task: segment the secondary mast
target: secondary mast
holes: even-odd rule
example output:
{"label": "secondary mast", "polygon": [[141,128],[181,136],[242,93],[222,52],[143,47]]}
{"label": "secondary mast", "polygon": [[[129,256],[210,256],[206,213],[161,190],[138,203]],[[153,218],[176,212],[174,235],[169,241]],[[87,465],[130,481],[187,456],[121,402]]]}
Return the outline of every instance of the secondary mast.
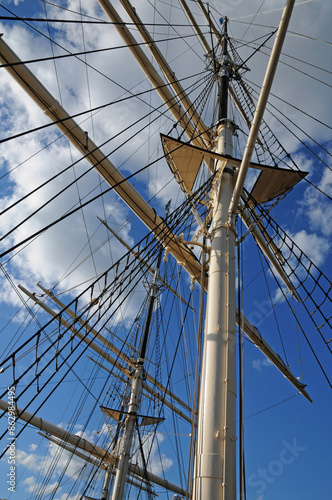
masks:
{"label": "secondary mast", "polygon": [[[144,381],[144,366],[152,316],[159,288],[158,284],[159,272],[162,256],[163,249],[162,246],[159,250],[153,281],[150,287],[147,316],[144,327],[139,354],[133,375],[131,387],[128,411],[124,424],[124,428],[123,439],[120,453],[116,471],[112,495],[111,500],[122,500],[124,497],[126,481],[128,473],[135,424],[137,424],[137,417],[142,388]],[[166,207],[166,216],[168,215],[170,202]]]}

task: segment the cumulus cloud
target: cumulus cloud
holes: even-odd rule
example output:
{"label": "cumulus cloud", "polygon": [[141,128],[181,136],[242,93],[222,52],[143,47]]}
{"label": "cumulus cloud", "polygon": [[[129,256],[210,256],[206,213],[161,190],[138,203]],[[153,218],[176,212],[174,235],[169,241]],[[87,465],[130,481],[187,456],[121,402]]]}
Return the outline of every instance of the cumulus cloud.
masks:
{"label": "cumulus cloud", "polygon": [[[54,479],[64,470],[66,476],[76,478],[80,475],[84,462],[54,444],[50,443],[47,449],[47,453],[39,455],[35,449],[32,453],[28,453],[23,450],[19,449],[16,450],[16,458],[17,464],[25,467],[30,471],[34,473],[43,473],[48,470],[53,472],[50,476]],[[31,479],[27,483],[29,488],[31,488]]]}
{"label": "cumulus cloud", "polygon": [[252,366],[255,370],[260,371],[265,367],[273,366],[273,363],[267,358],[263,359],[256,359],[252,361]]}
{"label": "cumulus cloud", "polygon": [[319,236],[314,233],[310,233],[305,230],[302,230],[294,234],[290,234],[290,236],[295,242],[298,246],[306,255],[309,259],[313,261],[315,265],[319,267],[324,261],[329,251],[330,247],[329,241],[325,237]]}
{"label": "cumulus cloud", "polygon": [[314,231],[321,232],[326,237],[331,235],[332,231],[332,227],[331,223],[332,217],[332,208],[330,200],[322,194],[322,192],[327,194],[330,198],[332,195],[332,171],[325,168],[317,185],[320,191],[311,186],[305,190],[303,199],[299,203],[301,216],[306,217],[309,222],[310,228]]}
{"label": "cumulus cloud", "polygon": [[34,476],[30,476],[24,480],[22,484],[23,484],[26,490],[27,491],[31,493],[40,489],[41,488],[42,490],[44,495],[46,495],[56,491],[60,492],[62,488],[60,487],[58,482],[51,483],[45,486],[40,483],[38,484]]}
{"label": "cumulus cloud", "polygon": [[[153,473],[157,475],[161,476],[171,468],[173,464],[173,460],[164,453],[160,451],[159,447],[164,440],[164,437],[161,433],[157,432],[156,435],[150,434],[144,438],[143,447],[145,457],[149,456],[149,469]],[[132,461],[138,463],[142,466],[143,465],[140,451],[136,451],[138,452],[132,457]]]}

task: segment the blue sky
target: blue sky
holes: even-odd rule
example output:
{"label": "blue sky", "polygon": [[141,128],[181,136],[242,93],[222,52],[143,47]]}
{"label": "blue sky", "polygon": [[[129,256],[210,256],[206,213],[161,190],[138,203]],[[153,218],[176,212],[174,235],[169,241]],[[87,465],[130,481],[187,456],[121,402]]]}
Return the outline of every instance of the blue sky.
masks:
{"label": "blue sky", "polygon": [[[302,380],[302,373],[313,403],[307,402],[249,341],[245,339],[245,443],[247,500],[330,499],[331,436],[329,418],[331,411],[331,390],[285,300],[277,300],[281,293],[264,263],[263,268],[255,245],[249,234],[243,245],[245,314],[284,361],[283,343],[291,371]],[[328,105],[330,101],[331,73],[326,70],[326,61],[330,60],[330,10],[329,1],[297,2],[273,87],[270,107],[264,118],[302,170],[309,171],[308,180],[332,197],[331,158],[319,145],[330,151],[331,110]],[[49,230],[11,258],[5,257],[2,262],[14,283],[37,292],[36,281],[63,293],[62,301],[70,301],[88,285],[94,276],[106,270],[124,254],[119,242],[104,243],[108,235],[96,217],[107,218],[113,230],[121,227],[121,236],[132,246],[145,236],[146,229],[112,191],[100,201],[71,217],[68,224],[61,223]],[[171,198],[173,211],[183,200],[164,160],[155,160],[161,156],[159,132],[168,134],[174,124],[168,115],[161,116],[139,133],[142,124],[137,124],[117,137],[117,133],[161,103],[158,96],[147,94],[142,101],[131,99],[106,108],[82,125],[97,144],[113,137],[103,150],[124,175],[129,175],[148,163],[155,161],[152,167],[133,179],[136,188],[145,199],[149,199],[159,215],[163,215],[164,205]],[[89,69],[71,58],[57,61],[56,69],[50,61],[31,64],[30,68],[71,113],[77,113],[119,98],[130,90],[144,93],[150,86],[135,62],[125,49],[89,56]],[[53,127],[1,144],[2,210],[80,157]],[[72,432],[81,433],[94,442],[105,438],[107,425],[98,409],[109,383],[106,372],[98,368],[82,354],[63,384],[37,413],[45,419],[65,427],[72,425]],[[331,276],[331,199],[303,180],[270,214],[326,276]],[[64,453],[51,473],[50,466],[58,448],[49,444],[31,427],[17,439],[17,492],[10,494],[4,480],[0,486],[0,498],[29,500],[43,481],[48,470],[50,477],[41,499],[78,500],[79,490],[72,489],[72,478],[87,474],[75,460],[67,466],[61,488],[52,496],[67,459]],[[78,165],[1,217],[1,233],[5,234],[27,214],[34,210],[83,172],[87,172],[83,179],[0,244],[2,251],[47,224],[73,206],[78,197],[84,201],[106,187],[85,163]],[[211,11],[217,20],[219,14],[230,16],[230,36],[251,43],[278,24],[283,0],[265,2],[229,0],[211,3]],[[49,122],[2,67],[0,71],[2,138]],[[38,329],[7,280],[2,277],[0,295],[1,342],[4,347],[3,357],[8,355],[7,344],[16,342],[16,347]],[[111,26],[84,25],[84,43],[81,27],[61,24],[51,28],[59,44],[71,51],[118,46],[124,44]],[[1,31],[5,40],[23,60],[52,56],[50,41],[22,23],[1,21]],[[159,43],[179,78],[205,70],[199,43],[188,42]],[[169,414],[165,409],[166,422],[159,429],[159,446],[152,449],[155,472],[160,473],[159,450],[167,478],[174,483],[180,480]],[[164,294],[161,299],[162,331],[170,347],[164,353],[164,366],[170,362],[184,310]],[[142,284],[119,309],[112,326],[120,336],[126,336],[145,295]],[[301,305],[295,304],[296,314],[323,367],[330,376],[330,353]],[[189,401],[181,368],[192,370],[194,363],[190,346],[186,354],[183,346],[173,367],[173,390]],[[35,1],[8,1],[1,4],[19,16],[44,16],[43,3]],[[170,257],[167,269],[172,284],[188,301],[190,280],[184,271],[178,279],[179,270]],[[261,85],[268,58],[261,51],[247,63],[252,69],[246,76],[250,82]],[[184,456],[188,454],[190,429],[187,424],[179,422],[176,432],[182,436]],[[189,344],[198,323],[189,317],[183,335],[183,345]],[[163,14],[173,16],[173,24],[184,22],[177,8],[162,4]],[[155,22],[147,3],[141,1],[136,6],[145,22]],[[82,2],[84,12],[95,17],[102,16],[97,2]],[[159,26],[154,28],[155,39],[170,37],[172,30]],[[48,17],[74,16],[47,5]],[[12,381],[9,369],[0,375],[2,389]],[[8,461],[2,457],[0,469],[3,478],[8,472]],[[241,47],[244,60],[254,50],[253,45]],[[31,354],[16,366],[21,372],[35,354]],[[197,285],[193,292],[194,305],[198,308],[199,292]],[[67,7],[78,11],[80,2],[71,0]],[[47,35],[45,23],[34,23],[37,28]],[[46,323],[48,316],[39,312],[40,325]],[[154,342],[148,350],[153,361],[156,349]],[[181,34],[191,35],[190,29],[177,27]],[[195,9],[198,21],[203,25],[203,16]],[[208,124],[212,118],[210,110],[204,118]],[[84,399],[84,386],[89,386],[89,395]],[[50,376],[55,365],[52,361],[47,372]],[[46,391],[61,377],[59,372]],[[59,47],[52,47],[56,54],[64,53]],[[277,118],[286,123],[288,129],[279,124]],[[9,14],[1,7],[0,16]],[[275,302],[271,309],[270,295]],[[38,409],[35,402],[30,411]],[[96,409],[89,418],[93,404]]]}

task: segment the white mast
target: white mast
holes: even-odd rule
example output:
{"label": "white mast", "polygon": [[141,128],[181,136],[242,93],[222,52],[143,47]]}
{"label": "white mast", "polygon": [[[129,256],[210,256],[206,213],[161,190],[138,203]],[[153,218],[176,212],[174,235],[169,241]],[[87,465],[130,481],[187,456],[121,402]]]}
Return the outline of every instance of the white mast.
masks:
{"label": "white mast", "polygon": [[[234,194],[233,173],[230,168],[225,168],[215,185],[212,195],[213,205],[213,216],[210,234],[211,242],[210,266],[208,292],[206,329],[204,341],[202,375],[198,419],[198,432],[195,462],[193,492],[193,500],[235,500],[236,496],[236,345],[235,294],[235,238],[234,217],[240,197],[253,148],[264,111],[295,0],[287,0],[265,77],[261,94],[255,115],[244,158],[240,168]],[[234,126],[227,116],[228,84],[230,73],[230,68],[227,50],[227,18],[225,18],[219,76],[220,82],[220,106],[217,151],[225,156],[233,156],[232,141]]]}
{"label": "white mast", "polygon": [[[207,306],[207,317],[203,356],[203,371],[200,395],[198,429],[193,495],[193,499],[236,499],[236,380],[235,367],[236,353],[235,349],[236,333],[235,300],[235,236],[233,228],[228,224],[228,208],[232,197],[234,185],[233,178],[234,170],[226,167],[215,184],[212,196],[213,216],[210,234],[211,241],[210,264]],[[233,139],[234,125],[227,117],[228,84],[230,73],[230,63],[227,52],[227,21],[225,17],[224,25],[223,51],[219,73],[220,87],[220,106],[217,148],[216,152],[226,156],[233,156]],[[218,161],[217,170],[221,167]]]}
{"label": "white mast", "polygon": [[[224,171],[215,186],[213,222],[211,232],[211,243],[209,284],[207,304],[207,319],[204,346],[203,363],[203,376],[200,393],[198,434],[194,480],[194,499],[202,499],[235,498],[236,466],[235,462],[236,432],[235,426],[236,396],[235,363],[235,270],[234,259],[235,237],[233,230],[228,224],[228,209],[233,190],[233,175]],[[219,127],[218,150],[222,150],[232,132],[232,127],[227,122]],[[227,497],[221,490],[227,491]],[[227,453],[227,463],[224,459]]]}

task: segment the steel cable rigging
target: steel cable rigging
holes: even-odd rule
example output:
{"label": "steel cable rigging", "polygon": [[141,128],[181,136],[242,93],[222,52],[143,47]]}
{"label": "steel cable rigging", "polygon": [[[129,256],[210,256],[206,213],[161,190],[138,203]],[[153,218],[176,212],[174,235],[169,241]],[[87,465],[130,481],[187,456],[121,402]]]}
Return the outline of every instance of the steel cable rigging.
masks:
{"label": "steel cable rigging", "polygon": [[[258,136],[258,143],[255,150],[259,162],[267,163],[264,155],[267,151],[271,157],[272,165],[277,166],[278,162],[284,164],[285,166],[294,170],[300,170],[293,158],[283,147],[265,120],[262,120],[262,129]],[[252,94],[258,94],[249,85],[242,80],[240,81],[234,81],[233,86],[240,103],[248,116],[253,116],[254,110],[254,102],[252,98]],[[330,199],[332,198],[318,186],[314,184],[305,176],[305,182],[311,185],[325,196]],[[324,165],[330,169],[329,165],[325,162],[323,158],[319,157],[306,143],[305,145]],[[284,126],[299,140],[299,139],[289,127],[283,123]],[[271,102],[267,108],[267,110],[274,116],[269,109],[272,107]],[[273,146],[274,150],[271,150],[271,146]],[[279,122],[280,120],[276,117]]]}
{"label": "steel cable rigging", "polygon": [[[103,191],[101,193],[84,203],[79,204],[79,206],[71,210],[53,222],[28,237],[23,241],[17,244],[13,245],[11,249],[4,252],[0,255],[1,258],[20,246],[35,238],[35,237],[62,220],[73,214],[77,211],[109,192],[127,180],[142,172],[161,159],[163,155],[135,172],[124,179],[119,183],[117,183]],[[8,232],[0,238],[0,242],[6,238],[14,231],[52,201],[59,195],[76,183],[78,179],[82,178],[88,173],[93,170],[95,166],[102,162],[98,161],[94,165],[90,167],[77,178],[69,184],[58,193],[48,200],[45,203]],[[116,135],[120,135],[134,125],[143,120],[141,118]],[[83,160],[84,156],[67,167],[64,171],[66,171]],[[31,194],[37,191],[41,186],[40,186],[10,207],[11,208]],[[108,154],[105,158],[109,156],[126,143],[123,143]],[[115,136],[102,143],[101,147],[110,142]],[[93,151],[89,151],[85,156],[93,155]],[[141,130],[145,129],[147,125],[144,125]],[[42,186],[46,184],[51,181],[46,181]],[[151,112],[146,115],[143,118],[151,114]],[[55,178],[62,173],[63,171],[61,173],[56,175]],[[136,130],[134,135],[138,134]],[[167,112],[164,110],[163,114]],[[156,117],[155,120],[159,118],[160,117]]]}
{"label": "steel cable rigging", "polygon": [[[94,107],[89,109],[69,116],[68,118],[56,120],[55,121],[29,130],[24,132],[19,133],[3,139],[0,139],[0,143],[8,142],[10,140],[18,138],[47,128],[60,123],[64,123],[69,120],[92,112],[97,112],[106,108],[110,106],[118,104],[124,102],[133,98],[138,98],[144,104],[149,104],[140,98],[141,95],[150,94],[156,90],[168,86],[168,84],[164,84],[164,85],[136,93],[135,94],[131,91],[126,89],[121,85],[115,82],[112,82],[117,84],[121,89],[132,95],[114,100],[102,105]],[[178,81],[184,81],[193,77],[198,76],[205,74],[205,72],[202,72],[186,77]],[[163,105],[161,105],[156,108],[152,106],[152,110],[150,113],[157,111],[159,112],[159,109],[163,107]],[[192,91],[198,83],[195,83],[186,89],[186,91]],[[206,81],[206,77],[201,80]],[[161,115],[164,114],[160,112]],[[170,117],[171,121],[173,119]]]}
{"label": "steel cable rigging", "polygon": [[[63,313],[64,312],[60,312],[35,334],[22,344],[20,348],[15,350],[10,356],[1,363],[1,367],[2,366],[6,365],[11,358],[13,361],[17,359],[17,354],[31,342],[35,339],[37,343],[36,346],[39,346],[40,333],[48,326],[54,322],[57,318],[61,318]],[[86,295],[88,290],[92,298],[94,289],[96,285],[104,280],[106,281],[110,269],[109,269],[88,288],[84,291],[79,294],[69,305],[75,304],[75,311],[77,308],[77,304],[79,299]],[[120,290],[121,294],[130,284],[130,288],[134,288],[136,284],[132,277],[124,287],[123,277],[120,281],[119,274],[117,278],[114,282],[115,284],[117,282],[116,288]],[[175,213],[173,213],[172,217],[175,217],[176,213],[181,214],[180,222],[186,226],[187,215],[190,211],[187,206],[184,213],[182,213],[184,208],[186,204],[179,208],[181,209],[177,209]],[[130,277],[134,272],[137,277],[137,273],[141,271],[141,266],[140,261],[134,265],[129,266],[130,271]],[[152,247],[150,246],[148,254],[145,258],[149,260],[154,254],[155,247],[156,243],[152,241]],[[89,312],[91,307],[90,302],[80,313],[80,317]],[[117,268],[122,275],[128,267],[128,265],[124,267],[124,271],[120,271],[119,262],[111,268]],[[104,287],[102,292],[101,297],[103,297],[112,284],[108,284],[106,288]],[[95,323],[98,323],[105,313],[101,314],[98,313],[98,317]],[[127,253],[122,260],[126,261],[130,257],[131,253]],[[59,339],[55,339],[52,344],[55,348]],[[46,369],[49,364],[53,362],[53,359],[42,369],[42,373]],[[15,385],[24,375],[23,373],[19,378],[15,379]],[[35,366],[38,362],[38,358],[37,358],[31,366]],[[170,231],[175,229],[173,224],[170,225]],[[103,299],[103,304],[109,300],[106,296],[106,299]],[[50,349],[50,346],[43,352],[47,353]],[[70,338],[69,340],[65,346],[70,345]],[[140,245],[136,245],[137,248],[140,248]],[[109,322],[109,317],[105,320]],[[74,325],[77,320],[74,320],[73,325]],[[175,218],[174,222],[178,224]],[[113,303],[115,299],[113,297],[112,301]],[[208,188],[204,185],[204,189]],[[26,390],[24,388],[23,394]],[[97,314],[96,311],[93,315]],[[64,348],[61,348],[60,352]],[[141,241],[145,241],[146,237],[145,239]],[[113,315],[115,313],[113,310]],[[63,335],[61,333],[61,338]],[[34,376],[34,381],[36,378]],[[151,239],[151,235],[149,238]]]}
{"label": "steel cable rigging", "polygon": [[[331,42],[324,40],[319,39],[302,33],[298,33],[291,30],[287,30],[289,34],[294,36],[308,39],[332,46],[332,42]],[[239,19],[234,19],[231,21],[238,23],[247,25],[250,24],[253,26],[258,27],[264,29],[276,29],[276,27],[274,26],[258,24],[259,23],[250,23],[238,20]]]}
{"label": "steel cable rigging", "polygon": [[301,302],[327,348],[332,353],[331,347],[329,343],[328,335],[332,328],[331,305],[332,307],[332,283],[328,277],[323,273],[295,242],[258,203],[255,207],[259,215],[260,221],[270,238],[268,244],[273,242],[280,251],[284,270],[296,287],[301,299]]}
{"label": "steel cable rigging", "polygon": [[[135,26],[136,23],[130,22],[119,23],[100,19],[100,20],[82,20],[51,18],[23,17],[17,16],[13,17],[14,13],[13,12],[13,16],[0,16],[0,20],[9,21],[25,21],[50,23],[87,24],[113,25],[124,25],[128,27]],[[145,26],[154,27],[160,27],[169,26],[169,23],[144,23]],[[187,24],[182,24],[172,23],[172,27],[187,27]],[[79,12],[75,12],[79,15],[87,16],[84,14]],[[198,25],[201,27],[206,27],[206,25]]]}

